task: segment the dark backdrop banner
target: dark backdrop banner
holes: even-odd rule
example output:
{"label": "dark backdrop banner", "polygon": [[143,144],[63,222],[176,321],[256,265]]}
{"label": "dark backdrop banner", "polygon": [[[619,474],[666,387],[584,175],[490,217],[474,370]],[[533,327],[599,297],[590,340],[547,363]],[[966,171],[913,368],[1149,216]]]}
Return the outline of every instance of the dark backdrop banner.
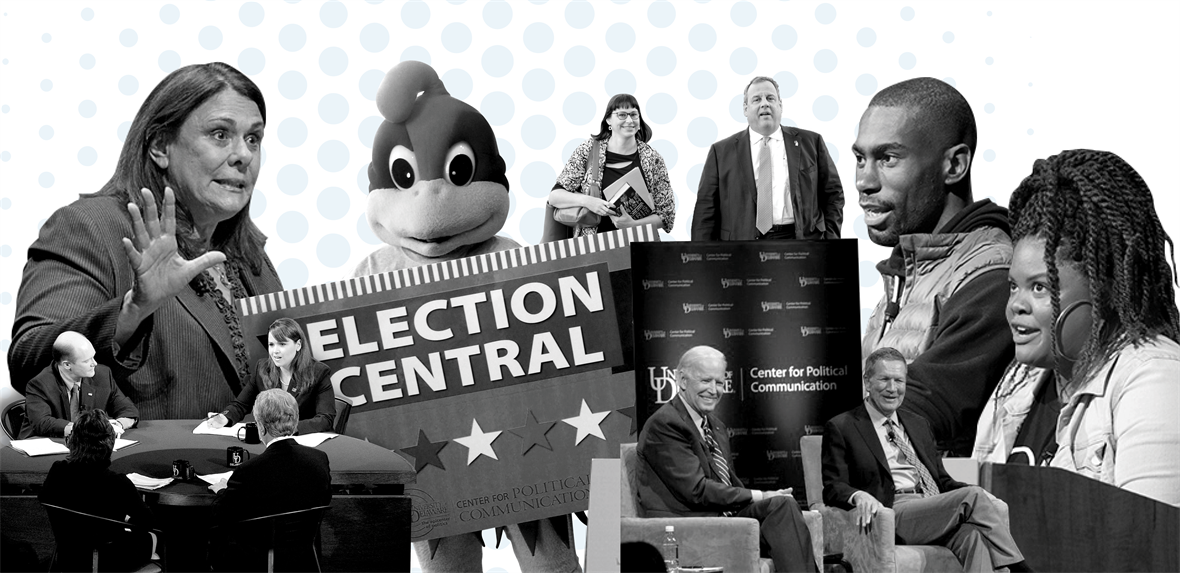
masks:
{"label": "dark backdrop banner", "polygon": [[304,327],[313,356],[331,366],[336,396],[353,404],[347,433],[397,451],[415,465],[418,483],[405,489],[414,502],[411,538],[423,540],[587,509],[591,458],[618,457],[619,443],[635,440],[630,244],[659,240],[650,226],[483,255],[265,295],[242,300],[243,327],[254,356],[263,356],[268,325],[279,317],[292,317]]}
{"label": "dark backdrop banner", "polygon": [[675,368],[680,356],[691,347],[708,344],[727,356],[726,384],[716,413],[729,427],[736,471],[747,487],[766,490],[794,487],[797,498],[805,494],[799,447],[800,436],[822,433],[822,424],[829,418],[855,406],[861,400],[857,243],[853,240],[830,241],[782,241],[634,244],[632,248],[636,349],[636,404],[640,424],[677,393]]}

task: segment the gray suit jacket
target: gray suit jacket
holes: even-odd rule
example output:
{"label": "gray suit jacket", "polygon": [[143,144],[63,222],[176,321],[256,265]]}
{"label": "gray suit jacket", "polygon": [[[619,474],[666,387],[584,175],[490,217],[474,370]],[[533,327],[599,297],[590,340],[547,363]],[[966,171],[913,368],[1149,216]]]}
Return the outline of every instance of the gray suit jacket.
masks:
{"label": "gray suit jacket", "polygon": [[[131,288],[135,276],[120,241],[133,233],[127,209],[115,196],[81,198],[55,212],[42,226],[37,240],[30,246],[17,301],[12,342],[7,359],[13,388],[24,394],[26,383],[51,361],[52,342],[65,329],[80,332],[95,345],[97,362],[110,366],[121,389],[138,407],[144,419],[198,418],[219,410],[234,399],[244,383],[237,374],[230,328],[211,297],[200,297],[191,287],[160,307],[140,328],[127,346],[138,350],[139,357],[116,356],[113,340],[123,297]],[[262,274],[241,273],[244,288],[249,296],[281,290],[282,285],[269,259],[261,261]],[[246,357],[247,365],[264,356]]]}

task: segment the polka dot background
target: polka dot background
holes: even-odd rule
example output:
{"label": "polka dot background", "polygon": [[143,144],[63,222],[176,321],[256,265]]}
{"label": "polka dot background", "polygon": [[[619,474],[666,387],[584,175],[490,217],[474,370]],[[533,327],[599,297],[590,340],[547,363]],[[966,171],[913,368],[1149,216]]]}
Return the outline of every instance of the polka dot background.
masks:
{"label": "polka dot background", "polygon": [[[1180,6],[1171,2],[1142,2],[1132,11],[1110,2],[1089,10],[1062,11],[1054,5],[978,1],[951,3],[906,1],[877,3],[624,0],[567,1],[402,0],[266,2],[159,0],[116,2],[60,0],[51,3],[8,1],[0,5],[0,348],[7,352],[25,253],[45,219],[56,209],[101,186],[110,177],[130,121],[147,94],[168,73],[182,65],[223,60],[252,77],[267,98],[268,121],[261,172],[250,213],[269,238],[267,249],[288,289],[338,279],[380,244],[365,219],[372,138],[381,120],[373,99],[385,71],[404,59],[431,63],[452,93],[481,111],[493,126],[507,167],[513,205],[502,233],[524,244],[538,241],[546,192],[573,148],[596,130],[608,98],[618,92],[634,93],[654,131],[653,146],[665,157],[677,203],[677,223],[664,240],[688,240],[698,180],[710,143],[744,128],[740,92],[753,75],[770,75],[780,82],[784,123],[822,133],[847,193],[843,237],[859,240],[863,318],[882,293],[873,264],[889,251],[868,241],[855,190],[855,159],[850,150],[860,115],[875,91],[913,76],[944,78],[964,93],[975,111],[980,135],[973,178],[976,197],[1005,203],[1035,159],[1077,146],[1116,151],[1138,169],[1155,192],[1157,207],[1171,236],[1180,238],[1180,203],[1172,182],[1168,134],[1180,131],[1180,113],[1171,98],[1180,91]],[[0,403],[16,397],[5,381]],[[1103,29],[1103,43],[1083,31]],[[488,566],[516,567],[508,557]]]}

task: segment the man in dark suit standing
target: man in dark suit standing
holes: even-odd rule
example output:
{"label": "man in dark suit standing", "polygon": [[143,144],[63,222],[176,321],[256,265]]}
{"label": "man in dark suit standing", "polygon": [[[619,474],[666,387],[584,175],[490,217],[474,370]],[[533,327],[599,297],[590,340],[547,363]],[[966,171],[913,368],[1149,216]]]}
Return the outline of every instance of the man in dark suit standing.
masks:
{"label": "man in dark suit standing", "polygon": [[214,503],[214,518],[217,523],[226,523],[259,516],[292,511],[329,504],[331,499],[329,458],[324,452],[300,444],[293,439],[298,423],[298,407],[294,398],[286,391],[277,388],[261,392],[255,400],[253,412],[260,436],[266,447],[265,452],[248,460],[236,469],[230,479],[211,486],[218,495]]}
{"label": "man in dark suit standing", "polygon": [[981,488],[956,481],[948,475],[937,453],[929,423],[918,415],[898,410],[904,399],[906,383],[906,363],[902,354],[893,348],[885,347],[875,351],[866,359],[864,381],[867,392],[865,403],[828,421],[824,428],[823,449],[823,496],[825,504],[854,512],[858,526],[869,528],[874,514],[882,507],[891,507],[895,513],[895,533],[900,542],[907,544],[943,543],[955,553],[967,572],[989,572],[1003,566],[1015,571],[1029,571],[1008,529],[1007,505]]}
{"label": "man in dark suit standing", "polygon": [[815,571],[816,567],[808,529],[790,489],[774,491],[747,490],[734,472],[726,427],[712,413],[722,395],[719,385],[725,381],[726,361],[722,353],[710,347],[698,345],[682,355],[677,368],[679,393],[647,420],[640,434],[637,450],[641,461],[638,492],[639,500],[650,517],[691,517],[729,515],[754,518],[759,521],[762,552],[769,555],[778,571]]}
{"label": "man in dark suit standing", "polygon": [[52,363],[26,384],[26,419],[19,432],[19,439],[41,436],[50,437],[65,437],[71,433],[76,416],[81,412],[92,409],[101,409],[106,412],[117,436],[134,425],[139,416],[138,410],[133,402],[122,393],[114,381],[109,368],[98,364],[95,358],[96,351],[90,341],[78,332],[65,331],[56,338],[52,350]]}
{"label": "man in dark suit standing", "polygon": [[840,238],[845,200],[838,174],[821,136],[814,132],[780,125],[782,109],[777,82],[771,78],[760,76],[752,79],[745,90],[743,108],[750,127],[711,145],[701,177],[693,219],[691,236],[694,241],[777,239],[836,239]]}

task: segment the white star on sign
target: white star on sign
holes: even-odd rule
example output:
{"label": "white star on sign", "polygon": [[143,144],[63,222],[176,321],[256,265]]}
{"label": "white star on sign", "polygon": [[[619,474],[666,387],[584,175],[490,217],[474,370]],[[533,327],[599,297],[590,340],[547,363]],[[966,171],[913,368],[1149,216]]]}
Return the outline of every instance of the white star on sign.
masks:
{"label": "white star on sign", "polygon": [[592,412],[583,398],[581,405],[580,414],[575,417],[563,419],[563,422],[575,427],[577,430],[575,445],[580,444],[588,435],[593,435],[604,440],[606,439],[599,426],[606,417],[610,414],[610,410],[596,413]]}
{"label": "white star on sign", "polygon": [[456,438],[453,440],[468,448],[468,454],[467,465],[469,465],[478,458],[479,455],[485,455],[493,459],[499,460],[492,447],[492,442],[494,442],[501,433],[501,431],[487,432],[483,432],[477,421],[473,418],[472,423],[472,430],[469,436]]}

